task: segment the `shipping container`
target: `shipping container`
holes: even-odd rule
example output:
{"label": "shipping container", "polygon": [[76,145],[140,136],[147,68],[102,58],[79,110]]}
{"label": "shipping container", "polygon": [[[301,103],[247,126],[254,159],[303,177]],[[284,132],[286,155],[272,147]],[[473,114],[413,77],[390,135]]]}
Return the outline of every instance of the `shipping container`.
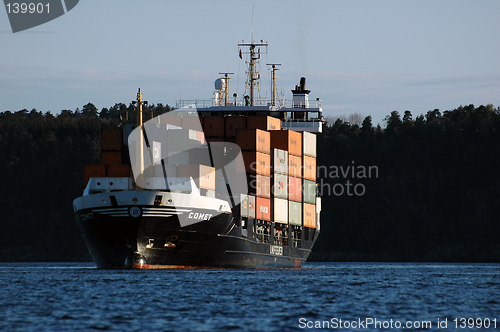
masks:
{"label": "shipping container", "polygon": [[122,129],[101,129],[101,151],[122,151],[123,145],[123,133]]}
{"label": "shipping container", "polygon": [[130,175],[130,166],[128,165],[111,165],[107,166],[107,176],[110,177],[129,177]]}
{"label": "shipping container", "polygon": [[289,205],[287,200],[286,199],[274,198],[272,201],[273,205],[272,208],[273,210],[274,222],[287,224],[288,222],[288,209]]}
{"label": "shipping container", "polygon": [[199,132],[203,132],[203,117],[199,116],[183,116],[182,119],[182,128],[185,129],[190,129],[195,130]]}
{"label": "shipping container", "polygon": [[248,116],[247,121],[247,128],[250,129],[258,129],[266,131],[277,130],[281,130],[281,121],[280,119],[268,116]]}
{"label": "shipping container", "polygon": [[88,182],[91,177],[106,177],[107,175],[107,169],[106,165],[101,164],[99,165],[85,165],[84,170],[84,187],[86,187]]}
{"label": "shipping container", "polygon": [[184,151],[198,147],[203,144],[198,140],[198,136],[196,131],[191,129],[179,129],[175,130],[166,130],[166,147],[162,147],[162,149],[167,149],[161,152],[169,152],[167,153]]}
{"label": "shipping container", "polygon": [[[237,172],[245,172],[253,174],[259,174],[269,176],[271,175],[271,155],[260,152],[248,151],[242,151],[242,155],[244,164],[244,169],[237,169]],[[235,163],[239,166],[239,162]]]}
{"label": "shipping container", "polygon": [[268,198],[256,197],[256,219],[268,221],[272,220],[271,219],[271,208],[270,199]]}
{"label": "shipping container", "polygon": [[223,138],[224,136],[224,117],[222,116],[205,116],[203,122],[203,130],[205,134],[205,137],[216,137]]}
{"label": "shipping container", "polygon": [[177,175],[180,177],[192,177],[194,181],[198,188],[208,189],[211,190],[215,190],[215,170],[213,167],[202,165],[183,165],[177,167]]}
{"label": "shipping container", "polygon": [[248,195],[242,194],[240,194],[240,216],[248,218]]}
{"label": "shipping container", "polygon": [[272,197],[284,199],[288,199],[288,175],[276,173],[274,173],[272,177],[273,186],[272,189]]}
{"label": "shipping container", "polygon": [[289,176],[300,178],[302,177],[302,158],[298,156],[292,155],[289,154],[288,159],[288,172]]}
{"label": "shipping container", "polygon": [[256,175],[248,174],[247,177],[248,189],[248,193],[259,197],[270,198],[271,186],[271,177],[262,175]]}
{"label": "shipping container", "polygon": [[316,186],[316,182],[304,179],[303,182],[303,202],[315,205],[316,203],[316,194],[317,190]]}
{"label": "shipping container", "polygon": [[160,115],[159,117],[160,119],[160,123],[163,124],[167,124],[175,126],[183,128],[182,127],[182,117],[180,116],[161,115]]}
{"label": "shipping container", "polygon": [[243,116],[226,116],[225,118],[224,116],[225,122],[225,137],[236,137],[236,133],[238,129],[246,129],[247,121],[247,117]]}
{"label": "shipping container", "polygon": [[296,132],[291,130],[277,130],[275,131],[270,131],[271,139],[271,147],[288,151],[289,155],[302,156],[302,135],[300,132]]}
{"label": "shipping container", "polygon": [[254,219],[256,218],[256,196],[250,195],[248,195],[248,217]]}
{"label": "shipping container", "polygon": [[303,204],[303,226],[305,227],[312,228],[316,228],[316,206],[312,204],[304,203]]}
{"label": "shipping container", "polygon": [[236,144],[240,146],[241,150],[252,151],[256,151],[265,153],[270,154],[270,133],[262,130],[256,129],[238,129],[236,136]]}
{"label": "shipping container", "polygon": [[288,151],[283,150],[279,149],[272,149],[271,158],[272,156],[272,164],[274,172],[274,173],[287,174],[288,174]]}
{"label": "shipping container", "polygon": [[121,165],[122,163],[122,152],[120,151],[102,151],[101,154],[101,164],[106,165]]}
{"label": "shipping container", "polygon": [[240,216],[246,218],[250,218],[254,219],[256,215],[255,214],[255,196],[242,194],[240,196]]}
{"label": "shipping container", "polygon": [[289,176],[288,179],[288,199],[292,201],[298,202],[302,202],[302,179],[300,178],[293,177]]}
{"label": "shipping container", "polygon": [[290,201],[288,201],[289,206],[288,211],[288,223],[292,225],[298,226],[302,226],[302,203],[298,202]]}
{"label": "shipping container", "polygon": [[204,132],[200,131],[195,132],[197,133],[197,138],[196,138],[200,143],[205,144],[205,137]]}
{"label": "shipping container", "polygon": [[316,158],[311,157],[307,156],[303,156],[302,162],[303,166],[302,168],[303,170],[303,178],[314,181],[316,181]]}
{"label": "shipping container", "polygon": [[303,145],[303,155],[312,157],[316,158],[317,154],[316,153],[317,145],[316,134],[314,133],[304,131],[302,134],[303,140],[302,147]]}
{"label": "shipping container", "polygon": [[125,124],[124,128],[123,129],[123,143],[124,145],[128,145],[128,138],[130,134],[134,129],[138,127],[138,125],[136,124]]}

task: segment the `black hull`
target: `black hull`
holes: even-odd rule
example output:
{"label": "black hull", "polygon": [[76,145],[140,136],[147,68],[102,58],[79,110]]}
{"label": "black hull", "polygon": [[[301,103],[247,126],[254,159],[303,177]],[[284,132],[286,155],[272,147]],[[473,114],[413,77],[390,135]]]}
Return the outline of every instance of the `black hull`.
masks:
{"label": "black hull", "polygon": [[236,218],[231,214],[221,214],[208,220],[201,221],[189,226],[181,227],[178,219],[175,215],[166,217],[152,216],[143,216],[136,218],[128,216],[111,216],[94,212],[90,209],[76,211],[76,217],[90,252],[98,268],[256,268],[299,268],[306,260],[319,233],[311,228],[310,232],[304,232],[300,241],[287,239],[285,245],[276,245],[274,237],[268,237],[268,241],[264,241],[255,234],[255,220],[251,219],[245,220],[246,228],[241,227],[241,218]]}

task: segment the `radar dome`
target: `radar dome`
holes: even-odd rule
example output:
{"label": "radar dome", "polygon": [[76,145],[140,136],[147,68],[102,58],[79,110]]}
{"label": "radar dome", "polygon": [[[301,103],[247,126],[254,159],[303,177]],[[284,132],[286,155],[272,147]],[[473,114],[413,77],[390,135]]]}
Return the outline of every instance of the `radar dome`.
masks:
{"label": "radar dome", "polygon": [[215,90],[224,90],[225,88],[225,80],[222,78],[217,78],[219,79],[215,80],[214,84],[215,88]]}

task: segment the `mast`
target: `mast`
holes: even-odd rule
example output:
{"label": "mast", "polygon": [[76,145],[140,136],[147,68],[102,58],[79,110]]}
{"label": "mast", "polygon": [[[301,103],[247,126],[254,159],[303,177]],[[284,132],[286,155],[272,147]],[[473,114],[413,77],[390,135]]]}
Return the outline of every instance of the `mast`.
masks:
{"label": "mast", "polygon": [[276,106],[275,100],[276,92],[276,71],[279,70],[279,69],[275,67],[280,65],[282,64],[266,64],[273,66],[271,67],[271,71],[272,83],[271,81],[272,89],[272,97],[271,104],[272,106]]}
{"label": "mast", "polygon": [[222,75],[224,75],[224,106],[228,106],[228,95],[229,89],[228,87],[229,83],[229,79],[228,75],[231,75],[235,73],[224,72],[226,73],[218,73]]}
{"label": "mast", "polygon": [[143,147],[144,141],[143,112],[143,105],[147,104],[148,102],[147,101],[143,101],[142,94],[140,88],[138,90],[137,96],[137,100],[132,102],[133,105],[137,105],[138,117],[138,126],[140,127],[139,144],[138,142],[139,148],[139,169],[141,174],[145,173],[144,172],[144,154]]}
{"label": "mast", "polygon": [[257,84],[258,86],[258,80],[260,79],[260,75],[257,70],[256,67],[257,60],[261,59],[260,58],[261,52],[261,47],[265,47],[265,51],[261,53],[266,54],[267,52],[267,48],[268,44],[263,42],[263,40],[259,43],[252,42],[250,43],[245,43],[243,42],[238,44],[239,47],[249,47],[249,51],[245,51],[244,54],[249,54],[250,56],[247,84],[249,85],[250,93],[250,106],[254,106],[254,89]]}

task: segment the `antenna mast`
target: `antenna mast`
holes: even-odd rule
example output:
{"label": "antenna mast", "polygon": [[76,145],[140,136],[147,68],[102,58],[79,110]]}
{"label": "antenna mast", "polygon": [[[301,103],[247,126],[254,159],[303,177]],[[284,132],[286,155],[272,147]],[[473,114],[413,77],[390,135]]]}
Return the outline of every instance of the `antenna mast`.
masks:
{"label": "antenna mast", "polygon": [[279,69],[275,67],[280,65],[282,64],[266,64],[272,66],[271,68],[272,76],[271,74],[272,80],[271,84],[272,92],[272,97],[271,104],[272,106],[276,106],[275,99],[277,98],[275,98],[277,90],[276,83],[276,71],[279,70]]}
{"label": "antenna mast", "polygon": [[229,83],[229,79],[228,75],[231,75],[235,73],[226,72],[224,73],[218,73],[221,75],[223,74],[224,76],[224,100],[225,106],[228,106],[228,97],[229,89],[228,87]]}
{"label": "antenna mast", "polygon": [[244,54],[250,54],[250,61],[248,62],[249,66],[248,73],[247,85],[249,86],[250,92],[250,106],[254,106],[254,89],[257,84],[258,86],[258,80],[260,79],[260,75],[257,70],[256,67],[257,60],[261,59],[260,58],[261,52],[261,47],[265,47],[263,54],[267,53],[268,44],[267,44],[262,39],[260,43],[256,43],[252,41],[251,43],[245,43],[243,42],[238,44],[239,47],[249,47],[249,51],[245,51]]}

